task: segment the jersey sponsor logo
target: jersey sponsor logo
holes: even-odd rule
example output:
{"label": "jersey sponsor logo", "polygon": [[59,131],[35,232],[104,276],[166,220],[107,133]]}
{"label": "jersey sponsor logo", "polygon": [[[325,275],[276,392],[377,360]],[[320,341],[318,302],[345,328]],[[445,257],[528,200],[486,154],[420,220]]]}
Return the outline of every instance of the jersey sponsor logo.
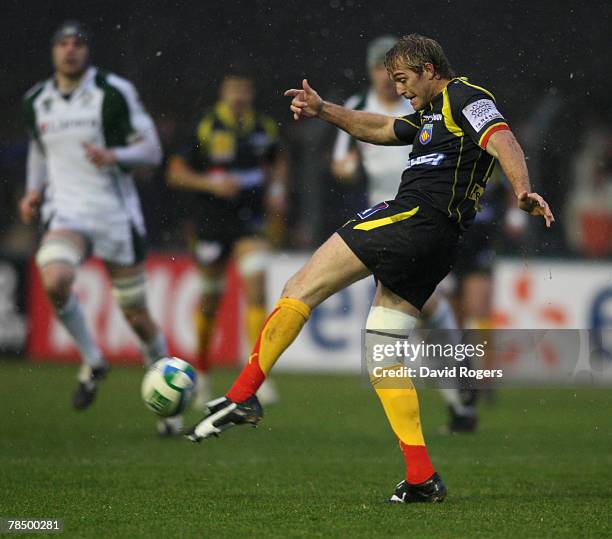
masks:
{"label": "jersey sponsor logo", "polygon": [[433,132],[433,125],[432,123],[428,123],[423,126],[423,127],[419,136],[419,140],[422,145],[426,145],[427,144],[431,141]]}
{"label": "jersey sponsor logo", "polygon": [[442,121],[443,119],[443,115],[439,113],[434,113],[436,114],[424,114],[422,115],[422,119],[427,122],[438,121]]}
{"label": "jersey sponsor logo", "polygon": [[365,219],[369,217],[375,213],[381,210],[388,208],[389,206],[387,202],[382,202],[380,203],[375,205],[357,214],[360,219]]}
{"label": "jersey sponsor logo", "polygon": [[409,160],[406,164],[406,169],[409,169],[415,166],[420,165],[425,165],[438,166],[445,156],[445,154],[441,153],[433,153],[414,158]]}
{"label": "jersey sponsor logo", "polygon": [[59,121],[41,122],[39,125],[39,131],[43,134],[50,133],[54,133],[66,130],[80,128],[98,128],[100,121],[96,118],[80,118],[82,119],[74,118],[76,119],[58,120]]}
{"label": "jersey sponsor logo", "polygon": [[495,103],[489,99],[480,99],[466,106],[462,112],[465,117],[476,132],[478,132],[487,124],[493,120],[498,118],[503,119],[503,117],[496,107]]}

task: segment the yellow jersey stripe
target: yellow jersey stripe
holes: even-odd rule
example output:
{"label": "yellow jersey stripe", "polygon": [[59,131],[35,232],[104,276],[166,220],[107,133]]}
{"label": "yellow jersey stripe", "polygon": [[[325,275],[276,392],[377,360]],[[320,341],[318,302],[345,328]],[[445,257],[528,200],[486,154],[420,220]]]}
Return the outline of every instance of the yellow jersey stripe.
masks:
{"label": "yellow jersey stripe", "polygon": [[475,161],[471,172],[470,181],[468,185],[463,199],[457,206],[457,212],[459,220],[458,221],[460,224],[462,217],[462,213],[461,215],[460,207],[467,198],[474,179],[475,170],[480,159],[485,152],[484,150],[480,150],[478,157]]}
{"label": "yellow jersey stripe", "polygon": [[397,120],[400,120],[410,124],[412,126],[418,129],[421,127],[411,121],[405,118],[399,117],[398,116]]}
{"label": "yellow jersey stripe", "polygon": [[463,149],[464,136],[461,137],[459,155],[458,157],[454,175],[454,181],[452,187],[452,197],[449,202],[447,209],[449,218],[452,217],[452,212],[451,207],[456,195],[456,186],[458,179],[458,172],[460,167]]}
{"label": "yellow jersey stripe", "polygon": [[419,211],[420,207],[419,205],[411,210],[386,217],[358,224],[353,227],[353,229],[361,230],[365,230],[367,231],[381,227],[408,219],[415,215]]}
{"label": "yellow jersey stripe", "polygon": [[469,86],[477,89],[482,91],[488,95],[494,100],[492,101],[496,101],[496,100],[494,96],[491,92],[480,86],[471,83],[466,80],[466,79],[462,78],[458,78],[461,82]]}
{"label": "yellow jersey stripe", "polygon": [[442,112],[445,125],[448,131],[454,135],[461,138],[464,134],[463,130],[456,124],[453,118],[452,114],[450,101],[448,93],[447,88],[444,88],[443,93],[443,105]]}

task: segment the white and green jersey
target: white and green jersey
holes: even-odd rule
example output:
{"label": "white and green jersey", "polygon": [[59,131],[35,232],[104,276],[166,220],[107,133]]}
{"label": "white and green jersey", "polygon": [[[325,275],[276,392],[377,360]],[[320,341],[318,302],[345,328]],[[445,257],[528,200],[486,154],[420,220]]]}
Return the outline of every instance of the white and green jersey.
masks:
{"label": "white and green jersey", "polygon": [[[158,165],[161,160],[161,149],[154,123],[141,104],[134,86],[126,80],[91,67],[85,73],[79,86],[68,96],[64,96],[58,91],[53,78],[37,84],[26,95],[24,101],[26,121],[32,138],[28,154],[27,179],[27,191],[45,189],[45,200],[42,213],[45,221],[60,219],[66,223],[74,223],[85,232],[93,230],[133,227],[142,235],[145,231],[138,194],[130,171],[133,167],[143,165]],[[119,165],[98,168],[87,159],[83,143],[113,149]]]}
{"label": "white and green jersey", "polygon": [[[343,159],[356,143],[359,151],[364,169],[367,176],[369,202],[373,205],[382,201],[394,199],[397,193],[403,171],[409,158],[411,146],[381,146],[357,141],[344,131],[339,131],[335,144],[333,154],[333,160],[338,161]],[[390,111],[380,102],[374,91],[370,90],[367,94],[358,94],[348,99],[344,106],[351,109],[397,117],[404,116],[415,112],[408,100],[402,98],[398,100],[394,109]]]}

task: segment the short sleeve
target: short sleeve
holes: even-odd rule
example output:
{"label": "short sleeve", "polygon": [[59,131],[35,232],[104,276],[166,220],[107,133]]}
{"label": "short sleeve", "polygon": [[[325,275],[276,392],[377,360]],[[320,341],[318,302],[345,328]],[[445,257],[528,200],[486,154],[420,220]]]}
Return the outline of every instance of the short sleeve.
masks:
{"label": "short sleeve", "polygon": [[509,126],[502,114],[500,113],[494,100],[490,98],[487,94],[481,93],[470,98],[463,106],[461,113],[461,126],[465,133],[481,148],[485,149],[492,134],[501,130],[510,130]]}
{"label": "short sleeve", "polygon": [[415,113],[398,118],[397,117],[394,123],[394,129],[395,135],[399,140],[408,144],[412,144],[415,137],[420,129],[420,115],[416,111]]}

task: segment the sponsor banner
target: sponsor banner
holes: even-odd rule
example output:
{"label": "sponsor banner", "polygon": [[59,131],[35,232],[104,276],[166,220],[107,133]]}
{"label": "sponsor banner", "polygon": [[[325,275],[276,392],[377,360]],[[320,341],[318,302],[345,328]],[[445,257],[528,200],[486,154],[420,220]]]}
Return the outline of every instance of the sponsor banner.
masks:
{"label": "sponsor banner", "polygon": [[606,262],[520,260],[502,259],[497,262],[494,272],[494,317],[496,327],[516,329],[598,329],[612,327],[612,263]]}
{"label": "sponsor banner", "polygon": [[469,122],[475,131],[478,132],[488,123],[495,119],[503,120],[503,117],[496,107],[495,103],[489,99],[481,99],[471,103],[463,109],[462,113]]}
{"label": "sponsor banner", "polygon": [[[494,320],[496,328],[554,330],[591,330],[586,337],[584,331],[559,333],[551,332],[556,338],[540,339],[535,356],[531,341],[525,340],[520,332],[509,333],[505,341],[504,353],[499,355],[499,359],[511,367],[516,377],[532,378],[539,373],[547,373],[547,377],[553,381],[563,380],[563,360],[570,349],[583,361],[580,371],[589,379],[594,356],[600,363],[598,371],[609,374],[612,360],[612,263],[597,262],[522,260],[501,259],[496,265],[494,272]],[[599,379],[610,384],[612,379],[604,375]],[[597,351],[595,355],[586,353],[584,349]],[[537,362],[543,365],[540,369]]]}
{"label": "sponsor banner", "polygon": [[27,322],[25,306],[26,272],[27,262],[23,259],[0,256],[0,355],[22,355],[25,349],[27,330]]}
{"label": "sponsor banner", "polygon": [[[198,272],[190,257],[156,254],[147,259],[148,285],[148,301],[153,317],[161,327],[168,340],[170,354],[191,361],[196,351],[195,314],[199,308],[200,284]],[[108,360],[122,362],[136,362],[141,360],[138,342],[112,297],[110,281],[102,263],[92,259],[79,268],[75,289],[83,306],[87,321]],[[78,360],[78,354],[70,337],[54,316],[41,284],[38,270],[32,261],[30,265],[30,282],[28,302],[30,329],[28,341],[28,354],[37,359]],[[228,271],[228,281],[227,292],[221,305],[216,327],[211,358],[214,363],[233,364],[238,360],[241,330],[239,326],[240,295],[241,283],[232,265]]]}

